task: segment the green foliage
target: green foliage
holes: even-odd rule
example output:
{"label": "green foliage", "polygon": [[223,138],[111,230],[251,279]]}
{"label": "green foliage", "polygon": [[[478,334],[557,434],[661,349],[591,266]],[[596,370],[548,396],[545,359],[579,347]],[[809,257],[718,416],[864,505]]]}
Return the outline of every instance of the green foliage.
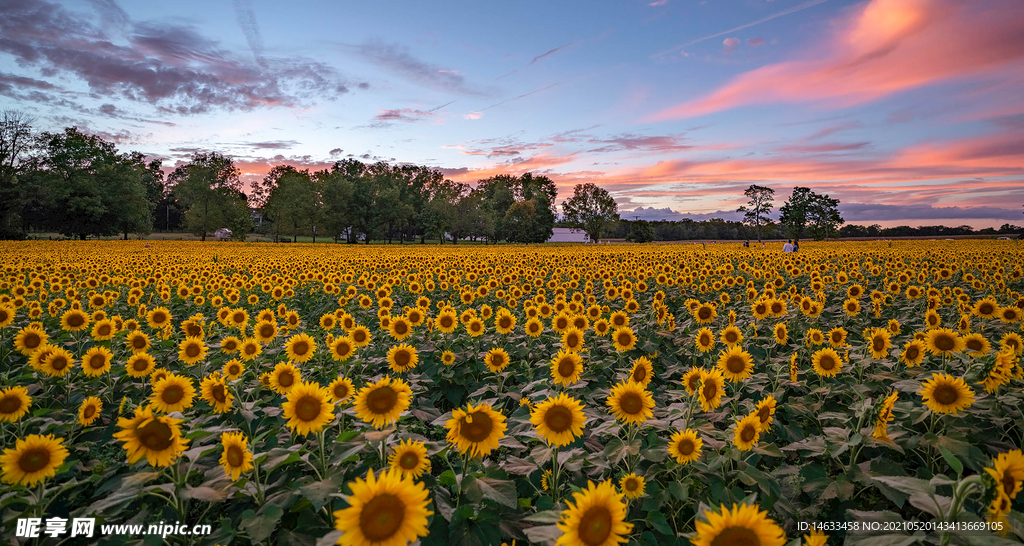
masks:
{"label": "green foliage", "polygon": [[744,212],[744,222],[749,225],[754,226],[757,234],[757,238],[760,243],[761,240],[762,226],[771,221],[766,217],[771,211],[774,205],[774,189],[768,187],[751,184],[743,194],[749,199],[747,206],[738,207],[737,212]]}
{"label": "green foliage", "polygon": [[252,221],[247,198],[241,188],[240,172],[231,159],[215,152],[194,154],[191,161],[176,168],[168,177],[168,184],[185,211],[184,217],[187,229],[205,241],[207,236],[224,227],[231,229],[233,237],[242,238],[252,229]]}
{"label": "green foliage", "polygon": [[629,231],[626,239],[631,242],[644,243],[652,242],[655,237],[654,231],[650,223],[645,220],[636,220],[630,222]]}
{"label": "green foliage", "polygon": [[573,195],[563,203],[563,221],[571,227],[585,231],[592,242],[598,242],[606,228],[618,220],[617,206],[614,200],[606,190],[591,183],[575,185]]}

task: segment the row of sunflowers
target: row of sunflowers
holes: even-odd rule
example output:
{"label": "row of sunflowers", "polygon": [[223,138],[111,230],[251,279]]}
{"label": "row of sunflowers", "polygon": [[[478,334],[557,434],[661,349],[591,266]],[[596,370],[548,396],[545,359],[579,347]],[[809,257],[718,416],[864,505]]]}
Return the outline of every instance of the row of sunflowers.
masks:
{"label": "row of sunflowers", "polygon": [[[1024,538],[1019,494],[1024,483],[1024,420],[1021,317],[1024,312],[1024,253],[1016,243],[1003,241],[808,243],[796,254],[732,245],[462,247],[141,243],[127,242],[29,242],[0,244],[0,513],[8,537],[27,518],[93,518],[100,523],[211,523],[211,534],[166,537],[181,544],[478,544],[642,545],[1013,544]],[[144,536],[110,536],[96,543],[149,543]]]}

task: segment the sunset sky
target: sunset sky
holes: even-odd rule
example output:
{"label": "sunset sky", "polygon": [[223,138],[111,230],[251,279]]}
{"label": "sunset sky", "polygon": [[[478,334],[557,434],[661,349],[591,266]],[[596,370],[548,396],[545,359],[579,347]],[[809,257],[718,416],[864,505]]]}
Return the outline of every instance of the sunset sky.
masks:
{"label": "sunset sky", "polygon": [[171,167],[201,149],[231,155],[250,181],[282,162],[319,170],[342,158],[422,164],[439,168],[454,180],[470,182],[495,174],[531,172],[550,175],[565,198],[577,183],[591,181],[613,192],[623,218],[734,218],[750,183],[774,187],[779,205],[797,184],[840,199],[844,218],[851,223],[995,226],[1024,223],[1024,13],[1020,0],[670,0],[579,2],[359,2],[227,0],[169,2],[0,0],[0,106],[34,114],[38,130],[57,130],[70,125],[115,141],[121,150],[139,150]]}

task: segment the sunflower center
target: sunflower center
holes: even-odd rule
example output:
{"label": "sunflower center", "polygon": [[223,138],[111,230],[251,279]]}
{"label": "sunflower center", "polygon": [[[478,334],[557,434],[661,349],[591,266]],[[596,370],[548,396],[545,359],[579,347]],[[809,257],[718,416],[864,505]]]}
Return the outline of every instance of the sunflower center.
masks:
{"label": "sunflower center", "polygon": [[244,352],[248,355],[253,355],[255,354],[257,350],[257,346],[254,344],[247,344],[244,348]]}
{"label": "sunflower center", "polygon": [[318,397],[306,395],[299,399],[295,405],[295,414],[300,420],[308,422],[315,420],[321,413],[322,404]]}
{"label": "sunflower center", "polygon": [[68,363],[67,359],[60,355],[56,355],[51,357],[49,363],[53,369],[58,371],[62,370],[67,367]]}
{"label": "sunflower center", "polygon": [[1,399],[0,400],[0,414],[11,414],[22,408],[22,402],[20,397],[8,395]]}
{"label": "sunflower center", "polygon": [[719,533],[711,543],[711,546],[760,546],[761,542],[759,537],[752,529],[741,526],[734,526],[726,528]]}
{"label": "sunflower center", "polygon": [[233,315],[233,322],[240,324],[245,321],[245,316],[241,313],[237,313]]}
{"label": "sunflower center", "polygon": [[740,437],[743,442],[751,442],[757,434],[755,427],[751,425],[746,425],[741,431]]}
{"label": "sunflower center", "polygon": [[169,448],[173,442],[173,433],[171,427],[160,421],[153,419],[138,429],[136,433],[140,443],[147,448],[154,451],[163,451]]}
{"label": "sunflower center", "polygon": [[30,333],[25,336],[23,342],[26,348],[33,349],[40,345],[41,341],[41,337],[34,333]]}
{"label": "sunflower center", "polygon": [[735,332],[731,331],[727,332],[725,337],[727,342],[730,343],[736,343],[737,339],[737,336]]}
{"label": "sunflower center", "polygon": [[197,357],[201,353],[201,348],[196,344],[191,344],[186,347],[185,352],[186,356],[193,358]]}
{"label": "sunflower center", "polygon": [[143,358],[137,358],[132,364],[133,369],[140,372],[146,370],[148,367],[148,362]]}
{"label": "sunflower center", "polygon": [[400,334],[404,334],[408,332],[408,327],[403,321],[399,321],[394,324],[396,333]]}
{"label": "sunflower center", "polygon": [[406,452],[401,455],[398,462],[401,468],[405,470],[412,470],[416,468],[419,463],[419,457],[416,453],[412,452]]}
{"label": "sunflower center", "polygon": [[93,417],[96,413],[96,407],[93,405],[87,405],[83,411],[83,416],[85,419],[89,419]]}
{"label": "sunflower center", "polygon": [[165,315],[161,313],[156,313],[153,317],[153,321],[157,324],[161,324],[167,320]]}
{"label": "sunflower center", "polygon": [[241,371],[238,365],[234,364],[228,368],[228,373],[231,375],[238,375]]}
{"label": "sunflower center", "polygon": [[643,366],[637,366],[634,371],[632,375],[633,380],[638,383],[642,382],[646,379],[647,375],[647,369]]}
{"label": "sunflower center", "polygon": [[84,322],[84,318],[80,315],[76,314],[72,314],[68,319],[68,324],[73,327],[81,326]]}
{"label": "sunflower center", "polygon": [[368,394],[366,403],[368,408],[374,413],[379,414],[384,414],[389,412],[394,408],[398,401],[398,393],[389,387],[381,387]]}
{"label": "sunflower center", "polygon": [[224,343],[224,349],[231,351],[235,350],[237,348],[237,344],[234,340],[230,340]]}
{"label": "sunflower center", "polygon": [[335,398],[340,399],[345,399],[348,395],[348,387],[344,383],[340,383],[334,387],[334,394]]}
{"label": "sunflower center", "polygon": [[31,449],[25,451],[18,460],[18,467],[26,474],[37,472],[45,468],[50,464],[51,458],[51,454],[48,449],[40,447]]}
{"label": "sunflower center", "polygon": [[181,401],[184,396],[184,391],[180,385],[169,385],[162,391],[161,398],[166,404],[176,404]]}
{"label": "sunflower center", "polygon": [[711,309],[706,307],[702,307],[698,312],[698,317],[702,320],[706,320],[710,318],[711,314]]}
{"label": "sunflower center", "polygon": [[639,482],[635,479],[627,479],[624,485],[624,489],[631,492],[636,492],[639,488]]}
{"label": "sunflower center", "polygon": [[468,415],[462,420],[461,427],[461,435],[471,442],[476,443],[482,442],[489,437],[494,427],[493,419],[483,411],[479,411]]}
{"label": "sunflower center", "polygon": [[639,394],[632,392],[627,392],[620,397],[619,404],[623,411],[628,414],[639,414],[643,409],[643,402]]}
{"label": "sunflower center", "polygon": [[212,387],[211,392],[212,397],[219,403],[224,403],[227,401],[225,388],[223,384],[218,383]]}
{"label": "sunflower center", "polygon": [[884,339],[880,337],[876,337],[872,339],[872,347],[873,351],[878,352],[882,351],[884,348]]}
{"label": "sunflower center", "polygon": [[919,355],[919,350],[917,346],[912,346],[907,349],[907,358],[910,360],[916,360]]}
{"label": "sunflower center", "polygon": [[568,347],[577,347],[579,344],[579,339],[577,335],[573,334],[569,336],[567,336],[566,343]]}
{"label": "sunflower center", "polygon": [[103,368],[106,364],[106,359],[102,354],[97,354],[90,357],[88,364],[89,364],[90,368],[98,370]]}
{"label": "sunflower center", "polygon": [[575,372],[575,364],[572,358],[568,357],[563,357],[559,362],[557,368],[558,374],[562,377],[571,377]]}
{"label": "sunflower center", "polygon": [[500,367],[504,364],[505,360],[503,355],[499,353],[496,353],[491,356],[491,362],[494,367]]}
{"label": "sunflower center", "polygon": [[631,335],[627,332],[622,332],[617,337],[617,341],[620,345],[625,346],[629,346],[632,341]]}
{"label": "sunflower center", "polygon": [[408,366],[411,360],[411,354],[406,350],[401,350],[396,352],[395,357],[395,361],[398,366],[403,367]]}
{"label": "sunflower center", "polygon": [[700,374],[695,373],[690,376],[688,380],[687,386],[689,390],[695,390],[699,387],[699,383],[701,379]]}
{"label": "sunflower center", "polygon": [[244,455],[242,449],[236,445],[232,445],[225,451],[225,457],[229,465],[233,467],[239,467],[243,465],[244,461]]}
{"label": "sunflower center", "polygon": [[309,350],[309,343],[303,340],[300,340],[293,345],[292,349],[295,354],[301,356],[306,354]]}
{"label": "sunflower center", "polygon": [[269,325],[263,325],[260,329],[260,333],[261,337],[268,338],[273,336],[274,330],[273,326],[268,324]]}
{"label": "sunflower center", "polygon": [[988,315],[994,313],[994,309],[992,305],[988,303],[983,303],[979,308],[979,313],[984,315]]}
{"label": "sunflower center", "polygon": [[703,334],[700,339],[700,343],[702,346],[706,346],[710,345],[710,338],[707,334]]}
{"label": "sunflower center", "polygon": [[511,320],[506,316],[507,317],[502,317],[499,321],[499,326],[504,329],[508,329],[511,325]]}
{"label": "sunflower center", "polygon": [[713,382],[705,381],[701,393],[702,397],[706,400],[712,400],[717,394],[717,385]]}
{"label": "sunflower center", "polygon": [[1007,496],[1011,495],[1016,487],[1016,483],[1012,475],[1008,470],[1004,470],[1003,475],[1001,480],[1001,484]]}
{"label": "sunflower center", "polygon": [[573,420],[572,412],[567,408],[558,405],[550,407],[545,414],[544,419],[546,426],[554,432],[559,433],[567,431],[571,427]]}
{"label": "sunflower center", "polygon": [[959,398],[959,391],[954,386],[942,384],[936,387],[933,394],[935,401],[943,405],[953,405]]}
{"label": "sunflower center", "polygon": [[955,341],[951,336],[945,335],[941,335],[936,337],[935,341],[935,345],[939,350],[944,351],[948,351],[952,350],[955,346]]}
{"label": "sunflower center", "polygon": [[362,507],[359,520],[359,526],[362,533],[370,542],[382,542],[391,537],[399,530],[405,518],[406,506],[402,499],[390,493],[385,493],[376,496]]}
{"label": "sunflower center", "polygon": [[746,366],[744,359],[740,356],[734,355],[728,358],[726,362],[726,367],[731,373],[736,374],[743,372],[745,370]]}
{"label": "sunflower center", "polygon": [[829,355],[823,355],[820,360],[819,365],[823,370],[831,370],[835,368],[835,360]]}
{"label": "sunflower center", "polygon": [[593,546],[603,544],[612,532],[612,515],[609,509],[604,506],[595,506],[586,511],[580,520],[578,534],[581,541],[588,546]]}
{"label": "sunflower center", "polygon": [[443,328],[449,328],[451,327],[453,323],[453,319],[449,316],[445,316],[441,318],[440,323]]}
{"label": "sunflower center", "polygon": [[980,340],[972,338],[972,339],[967,340],[966,344],[967,348],[973,351],[981,351],[983,346]]}
{"label": "sunflower center", "polygon": [[770,419],[771,415],[771,408],[767,404],[758,409],[757,415],[761,423],[766,423]]}
{"label": "sunflower center", "polygon": [[101,336],[106,336],[110,334],[111,329],[110,325],[104,324],[99,327],[97,333]]}
{"label": "sunflower center", "polygon": [[687,456],[693,453],[695,446],[692,440],[688,438],[684,438],[677,443],[677,448],[678,452],[682,455]]}

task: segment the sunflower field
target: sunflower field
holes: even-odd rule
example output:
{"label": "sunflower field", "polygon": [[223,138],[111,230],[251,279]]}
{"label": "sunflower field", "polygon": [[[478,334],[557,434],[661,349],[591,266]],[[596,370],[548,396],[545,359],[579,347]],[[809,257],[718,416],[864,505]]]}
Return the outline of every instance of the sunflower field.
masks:
{"label": "sunflower field", "polygon": [[[118,242],[0,242],[0,511],[6,544],[337,544],[361,546],[491,544],[764,546],[799,545],[1019,544],[1024,536],[1023,374],[1024,250],[1016,241],[806,243],[797,254],[733,245],[476,246],[466,247],[226,244]],[[208,524],[206,534],[102,534],[101,524]],[[47,532],[52,520],[94,519],[92,538]],[[41,522],[43,533],[24,535],[29,517]]]}

